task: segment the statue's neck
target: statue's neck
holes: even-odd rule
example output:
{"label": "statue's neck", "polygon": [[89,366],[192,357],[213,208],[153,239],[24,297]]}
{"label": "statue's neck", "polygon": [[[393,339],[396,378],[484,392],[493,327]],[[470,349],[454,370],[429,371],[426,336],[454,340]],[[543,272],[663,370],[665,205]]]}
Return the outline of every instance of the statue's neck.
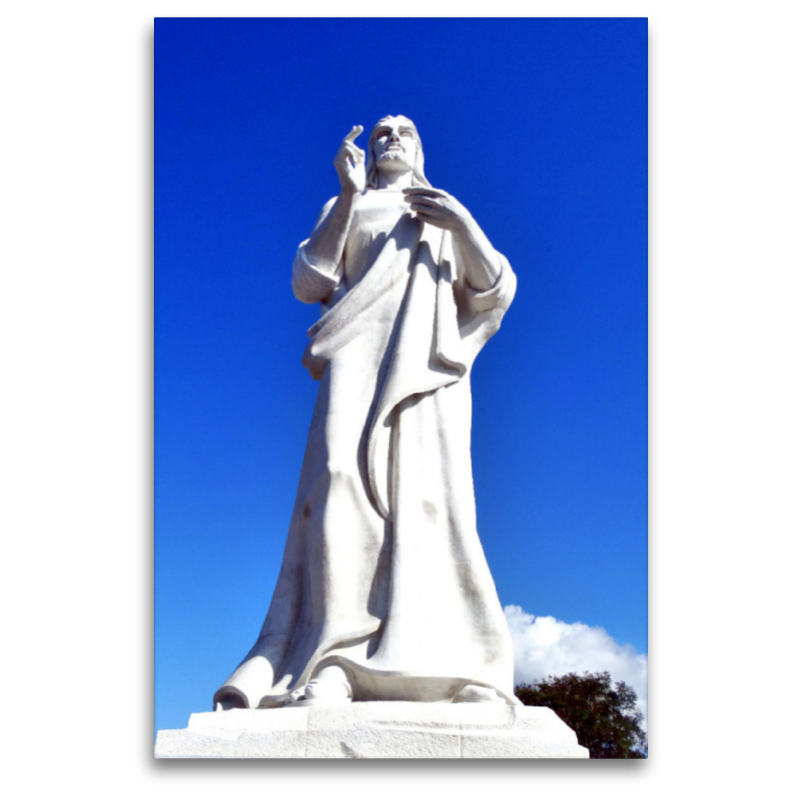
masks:
{"label": "statue's neck", "polygon": [[410,170],[402,172],[384,171],[378,173],[377,188],[380,189],[394,190],[398,191],[412,186],[413,176],[413,172]]}

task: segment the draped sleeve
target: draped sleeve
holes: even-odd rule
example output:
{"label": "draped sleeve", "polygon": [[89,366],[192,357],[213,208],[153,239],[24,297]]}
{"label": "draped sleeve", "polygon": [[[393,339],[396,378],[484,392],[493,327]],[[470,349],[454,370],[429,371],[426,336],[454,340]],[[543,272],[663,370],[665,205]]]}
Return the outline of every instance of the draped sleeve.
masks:
{"label": "draped sleeve", "polygon": [[[320,302],[325,302],[339,285],[342,274],[342,265],[322,262],[313,263],[307,255],[306,248],[309,238],[299,245],[292,268],[292,287],[296,298],[302,302],[309,304]],[[336,201],[335,196],[325,204],[315,226],[315,232],[328,216]]]}
{"label": "draped sleeve", "polygon": [[440,286],[437,320],[441,355],[449,351],[453,354],[448,360],[457,360],[469,368],[483,346],[498,330],[503,317],[514,297],[516,290],[516,277],[506,257],[495,250],[500,266],[500,273],[493,286],[486,290],[480,291],[470,286],[455,256],[451,234],[444,234],[440,256],[440,280],[450,284],[451,292],[444,291],[444,286]]}

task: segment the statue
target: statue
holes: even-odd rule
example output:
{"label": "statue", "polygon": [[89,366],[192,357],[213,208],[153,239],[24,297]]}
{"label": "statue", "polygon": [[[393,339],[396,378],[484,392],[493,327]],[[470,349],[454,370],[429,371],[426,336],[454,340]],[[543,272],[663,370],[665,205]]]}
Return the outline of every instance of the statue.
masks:
{"label": "statue", "polygon": [[354,142],[364,129],[356,125],[343,141],[334,161],[342,191],[325,205],[310,238],[300,246],[293,265],[293,290],[300,301],[321,304],[321,319],[311,328],[303,362],[320,385],[279,579],[260,636],[240,665],[214,696],[216,709],[338,704],[379,700],[518,703],[513,694],[513,653],[507,626],[477,533],[470,450],[471,405],[470,370],[477,353],[497,329],[514,295],[516,279],[505,257],[497,253],[464,206],[446,192],[432,188],[424,174],[422,146],[415,125],[404,116],[389,116],[377,122],[364,153]]}

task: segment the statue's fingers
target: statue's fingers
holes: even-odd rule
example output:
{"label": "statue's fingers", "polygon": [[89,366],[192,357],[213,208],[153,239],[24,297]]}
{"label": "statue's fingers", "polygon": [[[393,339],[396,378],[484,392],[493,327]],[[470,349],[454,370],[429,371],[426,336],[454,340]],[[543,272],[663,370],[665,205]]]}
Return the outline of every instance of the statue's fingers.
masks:
{"label": "statue's fingers", "polygon": [[413,205],[420,205],[439,208],[440,206],[439,199],[424,195],[411,195],[407,194],[404,198],[405,200]]}
{"label": "statue's fingers", "polygon": [[438,209],[432,209],[426,206],[411,205],[411,210],[415,212],[419,217],[429,219],[438,219],[442,218],[442,214],[437,213]]}
{"label": "statue's fingers", "polygon": [[343,145],[354,160],[358,162],[364,160],[365,154],[363,150],[349,141],[344,141]]}
{"label": "statue's fingers", "polygon": [[417,219],[425,223],[433,225],[437,227],[443,227],[447,222],[442,218],[419,210],[416,214]]}
{"label": "statue's fingers", "polygon": [[402,191],[406,195],[420,195],[430,197],[436,197],[440,198],[448,196],[448,193],[441,190],[430,187],[416,186],[404,188]]}
{"label": "statue's fingers", "polygon": [[419,204],[413,204],[410,208],[412,212],[421,215],[438,219],[443,219],[446,215],[441,208],[427,206]]}
{"label": "statue's fingers", "polygon": [[363,126],[359,125],[355,125],[351,130],[345,138],[344,141],[347,142],[352,142],[364,131]]}
{"label": "statue's fingers", "polygon": [[362,150],[351,143],[347,142],[342,144],[350,161],[355,165],[363,163],[365,158],[364,153]]}

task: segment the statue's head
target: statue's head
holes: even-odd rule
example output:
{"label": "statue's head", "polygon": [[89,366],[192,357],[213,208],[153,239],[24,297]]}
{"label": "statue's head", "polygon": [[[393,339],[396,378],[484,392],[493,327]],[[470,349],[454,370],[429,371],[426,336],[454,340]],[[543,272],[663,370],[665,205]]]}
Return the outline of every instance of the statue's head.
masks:
{"label": "statue's head", "polygon": [[368,188],[378,188],[378,173],[384,170],[413,172],[412,185],[431,187],[424,174],[424,159],[421,142],[416,127],[412,121],[404,115],[382,117],[373,129],[368,143],[366,168]]}

